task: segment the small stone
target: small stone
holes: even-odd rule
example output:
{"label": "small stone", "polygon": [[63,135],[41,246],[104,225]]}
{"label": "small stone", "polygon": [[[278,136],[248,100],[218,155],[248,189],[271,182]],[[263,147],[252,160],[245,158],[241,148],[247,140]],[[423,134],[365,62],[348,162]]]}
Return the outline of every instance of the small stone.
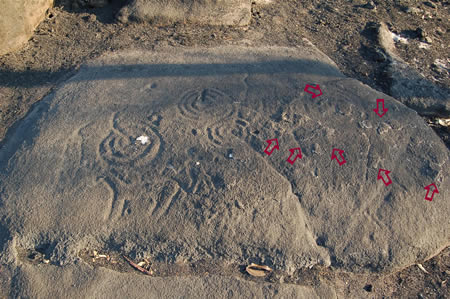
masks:
{"label": "small stone", "polygon": [[338,10],[337,8],[331,5],[327,4],[325,7],[326,10],[330,12],[337,12]]}
{"label": "small stone", "polygon": [[375,52],[376,52],[375,56],[375,60],[378,62],[383,62],[387,61],[387,57],[385,53],[381,50],[380,49],[376,49]]}
{"label": "small stone", "polygon": [[83,16],[82,19],[87,22],[95,22],[96,20],[96,16],[94,15],[86,15],[88,16]]}
{"label": "small stone", "polygon": [[426,37],[428,35],[426,31],[423,29],[419,27],[419,28],[416,29],[417,36],[422,39]]}
{"label": "small stone", "polygon": [[432,65],[431,63],[431,67],[433,71],[439,74],[443,74],[445,71],[439,67],[437,65],[433,63]]}
{"label": "small stone", "polygon": [[369,9],[375,9],[376,7],[375,3],[372,1],[370,1],[366,3],[363,7]]}
{"label": "small stone", "polygon": [[423,4],[429,7],[433,8],[437,8],[437,6],[433,3],[428,1],[424,1],[426,2],[423,2]]}
{"label": "small stone", "polygon": [[436,33],[442,36],[443,35],[446,33],[441,27],[437,27],[436,29]]}
{"label": "small stone", "polygon": [[431,37],[428,36],[424,38],[424,41],[429,44],[432,44],[433,40],[432,41]]}
{"label": "small stone", "polygon": [[421,9],[414,7],[407,7],[405,11],[408,13],[412,14],[416,14],[416,15],[421,13],[422,11]]}
{"label": "small stone", "polygon": [[127,9],[127,7],[124,7],[117,13],[115,17],[117,21],[123,24],[124,24],[128,23],[129,19],[129,14],[130,14]]}
{"label": "small stone", "polygon": [[148,136],[146,136],[142,135],[144,136],[139,136],[136,140],[141,142],[141,144],[146,145],[144,144],[148,143],[149,139]]}

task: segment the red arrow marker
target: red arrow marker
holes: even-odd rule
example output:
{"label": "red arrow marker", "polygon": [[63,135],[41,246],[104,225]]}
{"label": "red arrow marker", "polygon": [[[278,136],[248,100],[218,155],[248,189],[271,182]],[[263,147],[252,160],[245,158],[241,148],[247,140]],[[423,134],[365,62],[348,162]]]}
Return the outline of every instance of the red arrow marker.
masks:
{"label": "red arrow marker", "polygon": [[[387,111],[388,111],[388,109],[384,107],[384,99],[377,99],[377,108],[372,110],[381,118]],[[379,111],[380,113],[380,109],[379,105],[381,101],[382,105],[382,108],[381,106],[383,113],[380,114]]]}
{"label": "red arrow marker", "polygon": [[[323,94],[322,93],[322,92],[319,85],[316,85],[315,87],[311,85],[307,84],[304,90],[306,92],[312,94],[312,97],[313,99]],[[315,90],[318,90],[319,92],[319,94],[315,94],[314,92],[308,90],[311,88]]]}
{"label": "red arrow marker", "polygon": [[[425,189],[427,190],[427,195],[426,193],[425,200],[433,201],[432,200],[435,193],[439,193],[439,192],[435,184],[433,183],[429,185],[424,188]],[[432,192],[431,197],[429,197],[429,192],[430,194],[431,189],[433,189]],[[435,188],[432,188],[433,187]]]}
{"label": "red arrow marker", "polygon": [[[277,138],[273,138],[275,139],[270,139],[266,141],[268,144],[268,145],[264,151],[266,154],[270,156],[275,149],[279,150],[279,146]],[[270,151],[267,150],[271,147],[271,146],[273,142],[275,142],[275,147],[274,145]]]}
{"label": "red arrow marker", "polygon": [[[289,149],[289,150],[291,153],[288,159],[287,158],[287,162],[288,162],[292,165],[293,165],[297,158],[302,158],[301,148],[291,148],[293,149]],[[298,153],[292,161],[291,158],[291,157],[296,153],[294,152],[298,151]]]}
{"label": "red arrow marker", "polygon": [[[344,152],[345,151],[340,149],[334,148],[332,152],[331,159],[331,160],[335,159],[338,163],[340,166],[346,163],[346,161],[343,155]],[[336,151],[338,152],[340,156],[342,161],[339,160],[335,153]]]}
{"label": "red arrow marker", "polygon": [[[378,180],[382,179],[383,183],[387,186],[391,184],[392,182],[388,174],[390,173],[390,171],[382,169],[379,169],[378,176],[377,175],[377,180]],[[385,175],[387,178],[388,179],[387,182],[385,180],[382,175],[382,172],[386,174]]]}

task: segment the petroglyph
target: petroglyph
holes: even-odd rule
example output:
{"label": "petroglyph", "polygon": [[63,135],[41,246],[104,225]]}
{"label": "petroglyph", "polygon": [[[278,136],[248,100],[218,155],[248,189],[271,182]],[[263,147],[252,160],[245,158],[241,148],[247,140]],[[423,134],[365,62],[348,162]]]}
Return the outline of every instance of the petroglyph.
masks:
{"label": "petroglyph", "polygon": [[[448,224],[449,160],[448,149],[416,113],[392,99],[351,79],[335,81],[345,77],[327,61],[303,49],[234,47],[227,46],[213,49],[169,49],[165,52],[138,52],[109,54],[85,68],[40,104],[41,112],[31,113],[0,148],[0,187],[1,193],[0,218],[14,241],[29,244],[44,234],[53,242],[73,242],[72,248],[61,244],[52,260],[69,264],[74,260],[72,249],[91,240],[137,256],[151,255],[158,259],[172,261],[187,259],[200,260],[206,257],[222,258],[227,262],[242,264],[252,259],[263,259],[281,269],[295,270],[320,264],[329,265],[331,254],[338,270],[372,270],[389,271],[410,265],[420,256],[428,258],[443,246],[450,229]],[[392,171],[392,184],[387,187],[376,181],[378,166]],[[384,98],[389,111],[382,119],[372,111],[378,98]],[[425,187],[435,181],[439,190],[432,202],[424,201]],[[340,165],[331,159],[332,148],[344,149],[346,164]],[[320,85],[323,95],[313,98],[303,90],[306,84]],[[300,147],[304,156],[293,164],[287,163],[291,150]],[[269,156],[264,153],[268,140],[277,138],[280,146]],[[384,121],[393,129],[385,130]],[[14,262],[14,254],[6,257]],[[322,237],[327,242],[315,242]]]}
{"label": "petroglyph", "polygon": [[[159,152],[161,144],[161,141],[157,130],[142,120],[128,113],[118,112],[112,116],[111,123],[111,130],[107,137],[100,143],[99,148],[100,156],[111,165],[128,166],[133,167],[143,161],[147,162],[155,159]],[[143,144],[137,140],[138,136],[146,135],[146,143]]]}
{"label": "petroglyph", "polygon": [[157,196],[157,200],[154,203],[149,211],[152,217],[157,220],[162,216],[167,213],[175,201],[180,199],[182,195],[182,191],[177,183],[173,181],[167,181],[164,186],[160,192]]}
{"label": "petroglyph", "polygon": [[228,95],[218,89],[212,88],[208,88],[201,90],[190,90],[183,94],[179,101],[178,107],[181,115],[194,120],[199,120],[205,117],[213,117],[218,120],[224,119],[233,115],[235,111],[235,108],[233,104],[233,99]]}
{"label": "petroglyph", "polygon": [[118,191],[116,184],[110,178],[100,177],[96,180],[100,183],[104,184],[108,190],[109,194],[108,198],[109,198],[108,204],[107,202],[104,211],[103,219],[106,220],[112,221],[118,218],[122,214],[124,207],[124,201],[123,197],[120,197]]}
{"label": "petroglyph", "polygon": [[232,141],[235,137],[236,138],[248,143],[250,142],[250,135],[253,135],[259,132],[258,128],[262,126],[258,121],[262,118],[255,110],[244,107],[239,107],[236,113],[228,118],[214,123],[206,127],[206,134],[212,146],[221,146]]}

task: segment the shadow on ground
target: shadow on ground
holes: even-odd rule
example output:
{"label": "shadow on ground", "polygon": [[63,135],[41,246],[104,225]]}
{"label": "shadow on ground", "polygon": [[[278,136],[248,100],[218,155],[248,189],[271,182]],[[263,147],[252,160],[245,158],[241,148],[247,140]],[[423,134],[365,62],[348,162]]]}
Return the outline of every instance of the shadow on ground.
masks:
{"label": "shadow on ground", "polygon": [[95,15],[100,22],[104,24],[110,24],[115,22],[115,17],[119,10],[129,2],[129,0],[105,0],[101,1],[89,0],[56,0],[54,6],[57,7],[61,7],[65,10],[69,12],[88,12]]}
{"label": "shadow on ground", "polygon": [[[83,68],[87,68],[98,75],[94,78],[89,78],[89,80],[102,80],[107,79],[148,77],[157,76],[206,76],[240,74],[244,73],[253,74],[271,74],[280,73],[280,68],[282,69],[281,73],[294,73],[301,74],[305,73],[303,70],[311,65],[315,65],[315,72],[307,74],[316,75],[326,75],[343,76],[336,68],[325,63],[309,60],[281,60],[277,61],[252,63],[196,64],[156,64],[94,66],[83,66]],[[43,85],[52,78],[60,77],[70,71],[66,69],[62,69],[54,72],[43,70],[29,70],[21,72],[6,70],[0,70],[0,87],[23,87],[28,88]],[[143,72],[141,71],[151,69],[151,72]],[[38,81],[35,81],[36,78],[42,78]]]}

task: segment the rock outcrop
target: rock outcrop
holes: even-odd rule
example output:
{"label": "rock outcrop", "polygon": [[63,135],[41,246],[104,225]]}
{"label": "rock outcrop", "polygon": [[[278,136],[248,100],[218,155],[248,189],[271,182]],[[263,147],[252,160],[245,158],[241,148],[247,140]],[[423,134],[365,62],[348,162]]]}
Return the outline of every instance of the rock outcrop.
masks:
{"label": "rock outcrop", "polygon": [[39,23],[45,18],[45,13],[53,4],[53,0],[2,0],[0,3],[0,55],[16,50],[26,43]]}
{"label": "rock outcrop", "polygon": [[450,113],[450,88],[440,87],[426,79],[422,74],[409,65],[397,54],[393,39],[392,34],[384,23],[378,24],[378,42],[388,56],[389,62],[387,69],[387,74],[390,80],[390,94],[397,99],[409,107],[415,110],[422,115],[437,116],[448,116]]}
{"label": "rock outcrop", "polygon": [[[20,250],[46,247],[50,264],[66,266],[59,269],[27,265],[16,270],[16,277],[33,277],[35,283],[20,291],[22,296],[49,288],[41,286],[48,277],[72,277],[61,282],[61,289],[70,289],[74,278],[81,292],[99,293],[109,279],[142,282],[128,274],[107,276],[104,269],[89,269],[83,264],[77,269],[79,251],[87,247],[156,258],[165,262],[217,260],[240,265],[255,262],[289,273],[318,265],[356,272],[391,272],[432,256],[449,244],[450,228],[450,153],[441,140],[414,111],[394,99],[342,74],[331,60],[312,46],[294,48],[272,47],[255,48],[229,46],[213,49],[169,49],[154,53],[132,51],[109,54],[82,67],[79,73],[42,101],[9,135],[0,149],[0,225],[5,233],[0,239],[3,252],[0,262],[14,262]],[[222,292],[239,291],[234,280],[220,286]],[[301,298],[304,291],[288,288],[294,298]],[[377,106],[388,111],[381,117],[374,112]]]}

